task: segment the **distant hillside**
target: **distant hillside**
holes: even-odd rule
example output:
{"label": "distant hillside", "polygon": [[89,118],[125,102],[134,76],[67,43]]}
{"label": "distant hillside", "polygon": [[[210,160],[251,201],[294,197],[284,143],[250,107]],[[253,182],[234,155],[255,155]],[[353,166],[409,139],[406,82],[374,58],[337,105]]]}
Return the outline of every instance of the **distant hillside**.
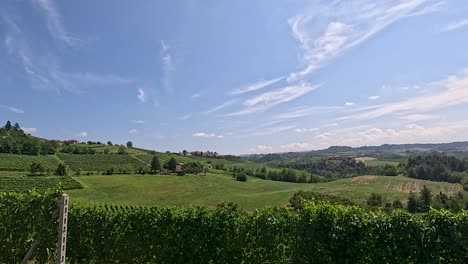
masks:
{"label": "distant hillside", "polygon": [[[381,158],[396,159],[400,157],[405,157],[413,153],[429,152],[433,151],[451,153],[461,158],[468,158],[468,140],[462,142],[426,144],[386,144],[379,146],[364,146],[360,147],[338,146],[332,146],[326,149],[313,151],[301,152],[276,153],[264,154],[255,154],[243,156],[245,158],[252,161],[263,162],[268,162],[283,159],[289,159],[313,156],[328,156],[332,155],[355,156],[367,156]],[[467,155],[460,154],[460,152],[467,153]]]}

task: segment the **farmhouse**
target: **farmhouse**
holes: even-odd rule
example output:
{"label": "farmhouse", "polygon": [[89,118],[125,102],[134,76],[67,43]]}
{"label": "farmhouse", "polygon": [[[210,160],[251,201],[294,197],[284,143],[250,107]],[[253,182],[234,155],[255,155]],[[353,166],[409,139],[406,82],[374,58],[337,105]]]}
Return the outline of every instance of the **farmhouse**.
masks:
{"label": "farmhouse", "polygon": [[178,172],[183,172],[185,168],[185,164],[183,163],[178,163],[177,162],[175,171]]}

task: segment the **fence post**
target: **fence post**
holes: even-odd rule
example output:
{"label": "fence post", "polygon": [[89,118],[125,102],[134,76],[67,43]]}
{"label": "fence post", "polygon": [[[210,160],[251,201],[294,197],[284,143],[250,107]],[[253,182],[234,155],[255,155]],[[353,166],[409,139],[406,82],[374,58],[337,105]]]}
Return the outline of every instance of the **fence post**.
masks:
{"label": "fence post", "polygon": [[59,219],[59,228],[58,230],[59,232],[57,248],[57,264],[65,264],[66,252],[67,227],[68,217],[68,211],[69,197],[67,194],[63,194],[61,198],[60,204]]}

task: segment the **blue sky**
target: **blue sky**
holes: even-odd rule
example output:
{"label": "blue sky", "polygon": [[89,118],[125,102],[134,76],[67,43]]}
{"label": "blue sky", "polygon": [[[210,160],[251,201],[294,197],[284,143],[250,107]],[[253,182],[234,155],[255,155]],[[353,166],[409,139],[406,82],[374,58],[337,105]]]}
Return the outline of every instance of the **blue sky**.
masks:
{"label": "blue sky", "polygon": [[0,122],[11,120],[19,123],[31,134],[45,138],[111,141],[121,143],[131,140],[137,146],[163,151],[206,150],[238,154],[313,150],[335,145],[357,146],[390,143],[422,143],[467,140],[468,86],[468,1],[440,0],[272,1],[268,0],[250,1],[94,1],[12,0],[0,2]]}

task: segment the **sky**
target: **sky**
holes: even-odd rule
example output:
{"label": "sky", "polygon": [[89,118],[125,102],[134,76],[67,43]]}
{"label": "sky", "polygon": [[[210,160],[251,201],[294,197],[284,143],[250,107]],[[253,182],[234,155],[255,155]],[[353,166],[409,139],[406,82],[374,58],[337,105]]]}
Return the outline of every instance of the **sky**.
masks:
{"label": "sky", "polygon": [[163,151],[210,150],[225,154],[243,154],[316,150],[335,145],[357,146],[405,143],[430,143],[468,140],[468,13],[468,1],[452,0],[366,0],[302,1],[238,0],[125,1],[101,0],[62,1],[48,0],[7,0],[0,2],[0,122],[17,122],[29,133],[43,138],[89,140],[124,144],[130,140],[135,146]]}

